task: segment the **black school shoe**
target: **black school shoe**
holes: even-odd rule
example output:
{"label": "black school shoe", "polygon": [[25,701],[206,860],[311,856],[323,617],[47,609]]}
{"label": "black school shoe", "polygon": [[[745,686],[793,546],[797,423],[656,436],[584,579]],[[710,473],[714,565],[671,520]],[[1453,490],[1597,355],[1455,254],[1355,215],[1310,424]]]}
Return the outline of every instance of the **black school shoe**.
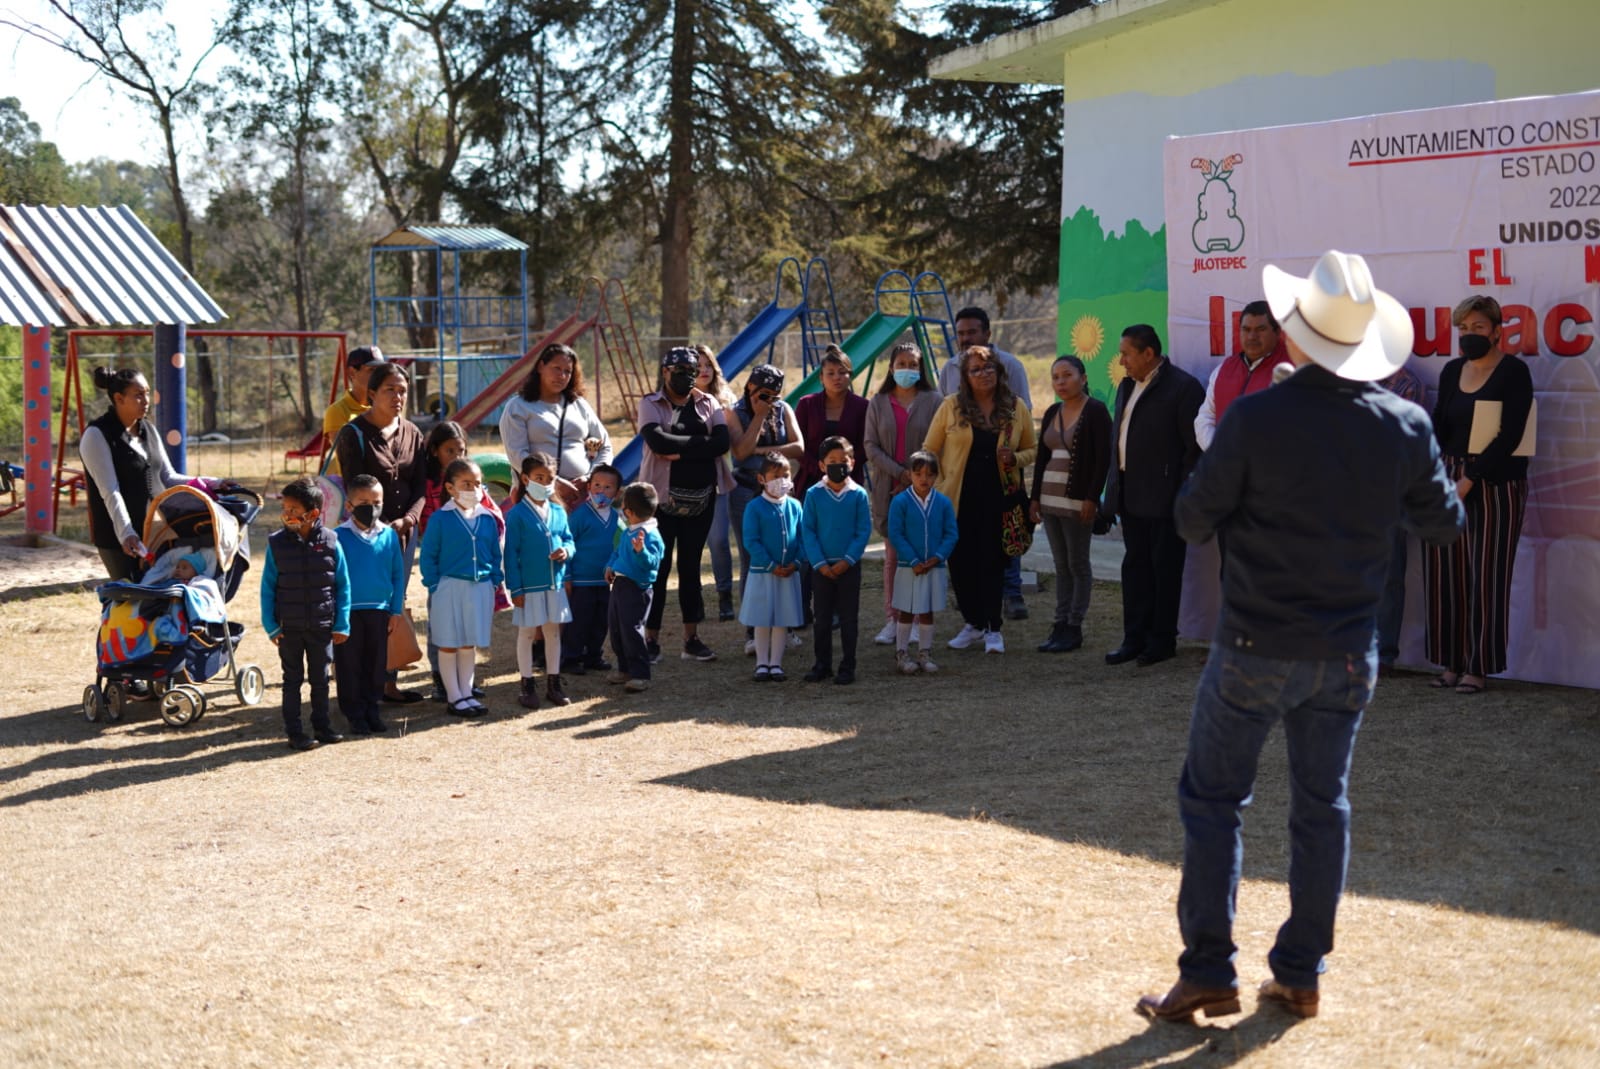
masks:
{"label": "black school shoe", "polygon": [[717,655],[696,635],[685,641],[680,659],[704,662],[715,660]]}
{"label": "black school shoe", "polygon": [[288,748],[298,752],[306,752],[318,748],[319,744],[316,740],[304,736],[290,737],[287,741]]}
{"label": "black school shoe", "polygon": [[855,672],[851,669],[845,668],[841,668],[834,677],[834,683],[837,685],[846,685],[853,684],[856,679]]}
{"label": "black school shoe", "polygon": [[802,678],[804,682],[815,683],[827,681],[833,674],[831,667],[827,667],[820,665],[814,665]]}

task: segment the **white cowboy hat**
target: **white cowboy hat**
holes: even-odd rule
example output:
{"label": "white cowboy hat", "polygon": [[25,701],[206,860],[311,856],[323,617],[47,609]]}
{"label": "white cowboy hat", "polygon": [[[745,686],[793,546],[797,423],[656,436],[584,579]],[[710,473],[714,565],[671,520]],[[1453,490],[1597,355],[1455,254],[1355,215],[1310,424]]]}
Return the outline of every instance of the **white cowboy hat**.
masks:
{"label": "white cowboy hat", "polygon": [[1412,350],[1413,326],[1409,313],[1395,298],[1377,289],[1366,261],[1359,255],[1330,251],[1323,254],[1307,279],[1291,275],[1272,264],[1263,268],[1262,281],[1265,298],[1284,332],[1316,363],[1346,380],[1375,381],[1385,378],[1405,364]]}

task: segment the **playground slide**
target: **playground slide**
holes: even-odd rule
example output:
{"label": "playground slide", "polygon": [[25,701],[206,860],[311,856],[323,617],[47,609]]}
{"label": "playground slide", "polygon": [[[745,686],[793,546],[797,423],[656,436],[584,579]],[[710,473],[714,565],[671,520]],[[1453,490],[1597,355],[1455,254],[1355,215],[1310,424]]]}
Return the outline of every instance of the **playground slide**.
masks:
{"label": "playground slide", "polygon": [[[730,380],[740,373],[768,348],[783,331],[796,320],[804,309],[803,304],[784,308],[773,302],[765,307],[717,356],[725,378]],[[614,457],[612,462],[621,472],[625,482],[637,479],[643,448],[642,438],[636,437]]]}
{"label": "playground slide", "polygon": [[579,313],[574,312],[531,346],[529,350],[455,413],[454,418],[468,432],[488,414],[520,389],[539,352],[551,344],[572,345],[592,325],[593,319],[580,318]]}
{"label": "playground slide", "polygon": [[[850,359],[853,370],[851,379],[858,380],[869,371],[876,359],[891,347],[904,333],[912,328],[917,320],[915,316],[888,316],[876,311],[839,346]],[[801,398],[820,389],[821,365],[788,393],[786,399],[792,406]]]}

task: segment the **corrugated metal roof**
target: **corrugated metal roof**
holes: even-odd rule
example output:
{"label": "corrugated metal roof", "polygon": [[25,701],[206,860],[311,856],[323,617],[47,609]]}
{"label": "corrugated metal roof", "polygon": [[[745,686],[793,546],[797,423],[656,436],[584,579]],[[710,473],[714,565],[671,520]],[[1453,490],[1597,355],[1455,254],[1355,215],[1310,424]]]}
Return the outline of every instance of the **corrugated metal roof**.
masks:
{"label": "corrugated metal roof", "polygon": [[436,224],[409,226],[396,230],[374,243],[375,247],[396,246],[433,246],[452,251],[519,251],[528,248],[526,244],[495,228]]}
{"label": "corrugated metal roof", "polygon": [[72,207],[0,206],[0,321],[10,325],[93,326],[208,323],[226,319],[225,314],[127,206]]}

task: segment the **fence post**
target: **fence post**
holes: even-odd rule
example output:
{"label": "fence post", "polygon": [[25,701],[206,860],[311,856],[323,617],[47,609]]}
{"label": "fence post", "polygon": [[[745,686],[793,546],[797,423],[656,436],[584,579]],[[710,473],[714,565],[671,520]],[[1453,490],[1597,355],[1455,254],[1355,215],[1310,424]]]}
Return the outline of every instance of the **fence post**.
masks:
{"label": "fence post", "polygon": [[54,484],[52,476],[51,389],[49,346],[51,335],[51,327],[27,325],[23,329],[24,452],[25,530],[32,534],[47,534],[54,529]]}
{"label": "fence post", "polygon": [[187,397],[186,392],[186,327],[182,324],[158,324],[153,329],[154,371],[157,412],[156,423],[174,469],[180,472],[187,471],[186,452]]}

